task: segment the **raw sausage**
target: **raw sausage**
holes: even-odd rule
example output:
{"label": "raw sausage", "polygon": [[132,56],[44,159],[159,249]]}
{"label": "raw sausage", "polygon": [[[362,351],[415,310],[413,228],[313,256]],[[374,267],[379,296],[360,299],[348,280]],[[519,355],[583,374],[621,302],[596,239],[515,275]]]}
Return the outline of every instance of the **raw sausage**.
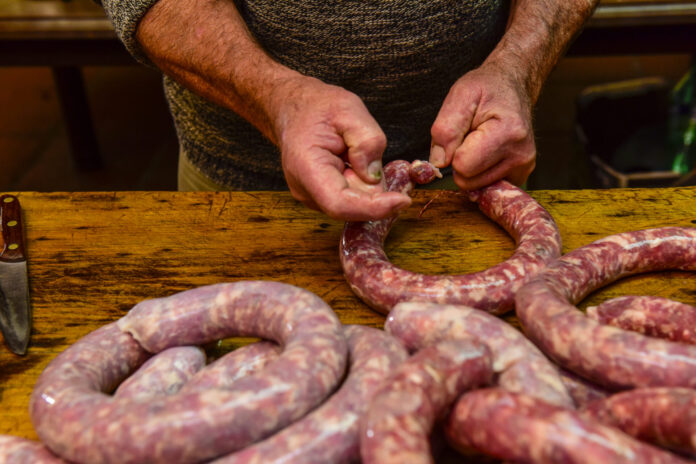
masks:
{"label": "raw sausage", "polygon": [[441,305],[433,303],[423,303],[407,302],[397,304],[390,313],[385,324],[385,330],[400,339],[410,351],[416,351],[444,340],[458,340],[465,339],[476,340],[486,345],[492,353],[493,370],[497,375],[497,382],[501,387],[514,392],[525,393],[557,405],[573,409],[574,402],[566,390],[557,368],[521,333],[501,319],[476,309],[457,305]]}
{"label": "raw sausage", "polygon": [[65,461],[51,453],[42,443],[13,436],[0,435],[0,463],[7,464],[67,464]]}
{"label": "raw sausage", "polygon": [[236,381],[243,377],[262,370],[269,363],[277,359],[281,351],[280,347],[274,343],[261,341],[240,347],[209,364],[196,373],[187,383],[183,385],[182,392],[200,391],[217,388],[222,389],[228,389],[233,388]]}
{"label": "raw sausage", "polygon": [[583,411],[583,414],[605,424],[621,429],[626,433],[641,440],[682,451],[687,451],[693,454],[696,452],[696,390],[681,388],[653,387],[636,389],[618,393],[607,398],[590,403]]}
{"label": "raw sausage", "polygon": [[337,393],[319,408],[300,420],[264,441],[260,442],[241,451],[215,461],[215,464],[269,464],[274,463],[333,464],[354,462],[359,459],[359,421],[369,407],[370,400],[376,389],[393,370],[409,356],[402,344],[393,337],[380,330],[362,326],[345,326],[344,330],[348,341],[351,363],[348,376]]}
{"label": "raw sausage", "polygon": [[601,323],[655,337],[691,344],[696,344],[696,307],[665,298],[650,296],[639,296],[631,295],[616,298],[606,301],[598,306],[588,307],[586,313],[588,317]]}
{"label": "raw sausage", "polygon": [[388,377],[373,398],[362,424],[360,445],[363,464],[413,464],[433,462],[430,446],[429,437],[434,424],[461,393],[472,388],[491,383],[493,375],[490,350],[482,343],[465,340],[450,340],[425,348],[417,353]]}
{"label": "raw sausage", "polygon": [[600,324],[584,315],[574,305],[589,293],[601,286],[625,276],[642,272],[671,269],[696,270],[696,228],[660,228],[624,233],[607,237],[570,252],[552,264],[520,289],[516,296],[516,310],[526,335],[549,356],[568,369],[596,383],[615,389],[652,386],[671,386],[696,387],[696,346],[662,340]]}
{"label": "raw sausage", "polygon": [[114,395],[118,399],[132,399],[140,401],[145,401],[163,395],[170,395],[178,392],[185,383],[190,379],[205,365],[206,359],[205,353],[199,347],[176,347],[165,350],[150,358],[130,377],[120,384]]}
{"label": "raw sausage", "polygon": [[[340,246],[340,257],[346,279],[354,292],[370,306],[381,313],[387,314],[395,304],[405,301],[421,301],[467,305],[496,314],[504,313],[512,308],[515,290],[526,280],[560,255],[561,249],[560,235],[556,225],[549,213],[525,192],[505,181],[500,181],[482,190],[468,193],[470,200],[477,202],[482,212],[505,229],[517,241],[517,250],[508,260],[485,271],[462,275],[425,275],[398,268],[391,263],[383,250],[383,243],[396,217],[379,221],[363,222],[350,222],[345,225]],[[429,163],[416,162],[412,165],[404,161],[393,161],[384,168],[388,189],[409,193],[413,190],[414,178],[421,182],[430,176],[421,174]]]}
{"label": "raw sausage", "polygon": [[576,407],[580,408],[594,401],[605,398],[611,394],[611,392],[582,378],[567,370],[563,369],[559,369],[560,376],[568,392],[572,397]]}
{"label": "raw sausage", "polygon": [[[178,463],[196,462],[230,453],[266,436],[300,417],[323,400],[336,386],[344,374],[347,352],[342,326],[329,306],[313,293],[288,285],[274,282],[250,281],[201,287],[168,297],[141,302],[120,320],[88,335],[59,355],[40,376],[30,401],[30,416],[39,437],[53,451],[68,460],[85,463],[119,462]],[[146,360],[149,355],[174,346],[200,344],[229,336],[257,336],[275,341],[284,346],[283,353],[262,372],[242,378],[229,390],[218,389],[159,397],[146,402],[115,399],[103,393],[109,391]]]}
{"label": "raw sausage", "polygon": [[687,462],[669,453],[640,442],[618,430],[583,417],[579,412],[556,406],[527,395],[512,393],[499,388],[486,388],[465,393],[457,402],[445,426],[446,435],[451,444],[457,448],[462,438],[465,448],[472,444],[482,452],[508,461],[541,464],[554,464],[561,463],[584,464],[610,463],[615,464],[674,464]]}

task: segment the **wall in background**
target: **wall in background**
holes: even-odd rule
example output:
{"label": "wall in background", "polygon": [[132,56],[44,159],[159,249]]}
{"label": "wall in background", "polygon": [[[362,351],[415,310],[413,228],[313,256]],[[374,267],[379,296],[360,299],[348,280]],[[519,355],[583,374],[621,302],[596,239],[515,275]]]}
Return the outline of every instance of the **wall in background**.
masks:
{"label": "wall in background", "polygon": [[536,108],[535,115],[535,128],[538,155],[537,166],[528,183],[529,189],[561,189],[594,187],[589,164],[575,133],[575,98],[585,88],[592,85],[659,75],[674,84],[687,72],[693,58],[689,55],[638,55],[632,56],[589,58],[566,58],[561,60],[548,79]]}

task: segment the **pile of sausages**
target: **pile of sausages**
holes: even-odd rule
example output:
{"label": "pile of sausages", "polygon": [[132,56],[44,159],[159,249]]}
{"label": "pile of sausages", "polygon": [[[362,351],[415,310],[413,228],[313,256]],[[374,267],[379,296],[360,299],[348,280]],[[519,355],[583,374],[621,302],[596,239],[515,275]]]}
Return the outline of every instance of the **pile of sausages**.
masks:
{"label": "pile of sausages", "polygon": [[[464,453],[481,453],[518,463],[682,463],[696,456],[696,338],[693,332],[696,307],[658,298],[632,296],[606,302],[584,314],[574,306],[591,291],[629,274],[668,269],[696,270],[696,229],[664,228],[613,235],[561,256],[560,234],[550,214],[523,191],[503,181],[468,195],[481,211],[508,231],[518,243],[512,258],[483,272],[457,276],[428,276],[400,269],[390,263],[382,247],[394,219],[345,225],[340,256],[349,285],[368,305],[388,315],[384,330],[341,324],[329,306],[307,290],[276,282],[248,281],[213,285],[139,303],[121,319],[86,336],[55,358],[40,376],[30,400],[30,416],[41,442],[0,436],[0,462],[65,463],[352,463],[432,463],[441,447],[435,438],[444,436],[452,447]],[[384,167],[389,188],[407,193],[440,174],[429,163],[398,161]],[[234,335],[263,338],[209,363],[200,345]],[[524,332],[495,316],[515,308]]]}
{"label": "pile of sausages", "polygon": [[[696,455],[696,388],[696,307],[660,298],[631,296],[610,300],[584,314],[574,306],[589,293],[613,281],[632,274],[671,269],[696,271],[696,229],[668,227],[609,236],[560,257],[560,239],[552,219],[540,205],[516,187],[502,181],[469,195],[483,213],[507,230],[519,244],[516,253],[508,260],[483,272],[461,276],[428,276],[400,269],[390,263],[382,247],[394,219],[371,223],[348,223],[341,241],[341,258],[346,278],[356,294],[374,309],[389,315],[385,329],[400,338],[412,352],[433,347],[446,340],[476,341],[489,348],[494,376],[488,387],[461,394],[446,419],[445,431],[451,445],[469,452],[472,448],[513,462],[681,462]],[[418,179],[413,167],[404,162],[384,169],[393,178],[387,185],[396,190],[410,192]],[[514,332],[521,340],[508,367],[495,366],[500,340],[515,340],[504,332]],[[497,319],[483,326],[484,313],[500,314],[512,308],[513,303],[527,339]],[[668,453],[664,447],[680,454]]]}

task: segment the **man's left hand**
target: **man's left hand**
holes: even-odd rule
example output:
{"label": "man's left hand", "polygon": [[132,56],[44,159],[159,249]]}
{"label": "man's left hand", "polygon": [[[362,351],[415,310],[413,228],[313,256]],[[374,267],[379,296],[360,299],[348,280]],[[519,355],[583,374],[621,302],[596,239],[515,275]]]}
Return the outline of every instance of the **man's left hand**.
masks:
{"label": "man's left hand", "polygon": [[455,182],[462,190],[476,190],[504,178],[517,185],[523,184],[535,166],[536,152],[531,117],[531,102],[523,84],[511,72],[496,64],[485,64],[461,77],[451,88],[431,129],[432,143],[430,162],[439,168],[452,164]]}

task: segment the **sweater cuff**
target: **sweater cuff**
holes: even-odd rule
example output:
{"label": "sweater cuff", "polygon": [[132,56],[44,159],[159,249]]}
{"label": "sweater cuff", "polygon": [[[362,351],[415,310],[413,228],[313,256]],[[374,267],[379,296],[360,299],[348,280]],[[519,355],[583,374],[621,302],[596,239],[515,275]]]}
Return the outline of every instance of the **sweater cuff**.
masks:
{"label": "sweater cuff", "polygon": [[150,60],[136,39],[136,31],[139,23],[148,11],[158,0],[101,0],[100,2],[112,24],[117,35],[123,43],[130,54],[138,61],[143,64],[154,67],[154,65]]}

